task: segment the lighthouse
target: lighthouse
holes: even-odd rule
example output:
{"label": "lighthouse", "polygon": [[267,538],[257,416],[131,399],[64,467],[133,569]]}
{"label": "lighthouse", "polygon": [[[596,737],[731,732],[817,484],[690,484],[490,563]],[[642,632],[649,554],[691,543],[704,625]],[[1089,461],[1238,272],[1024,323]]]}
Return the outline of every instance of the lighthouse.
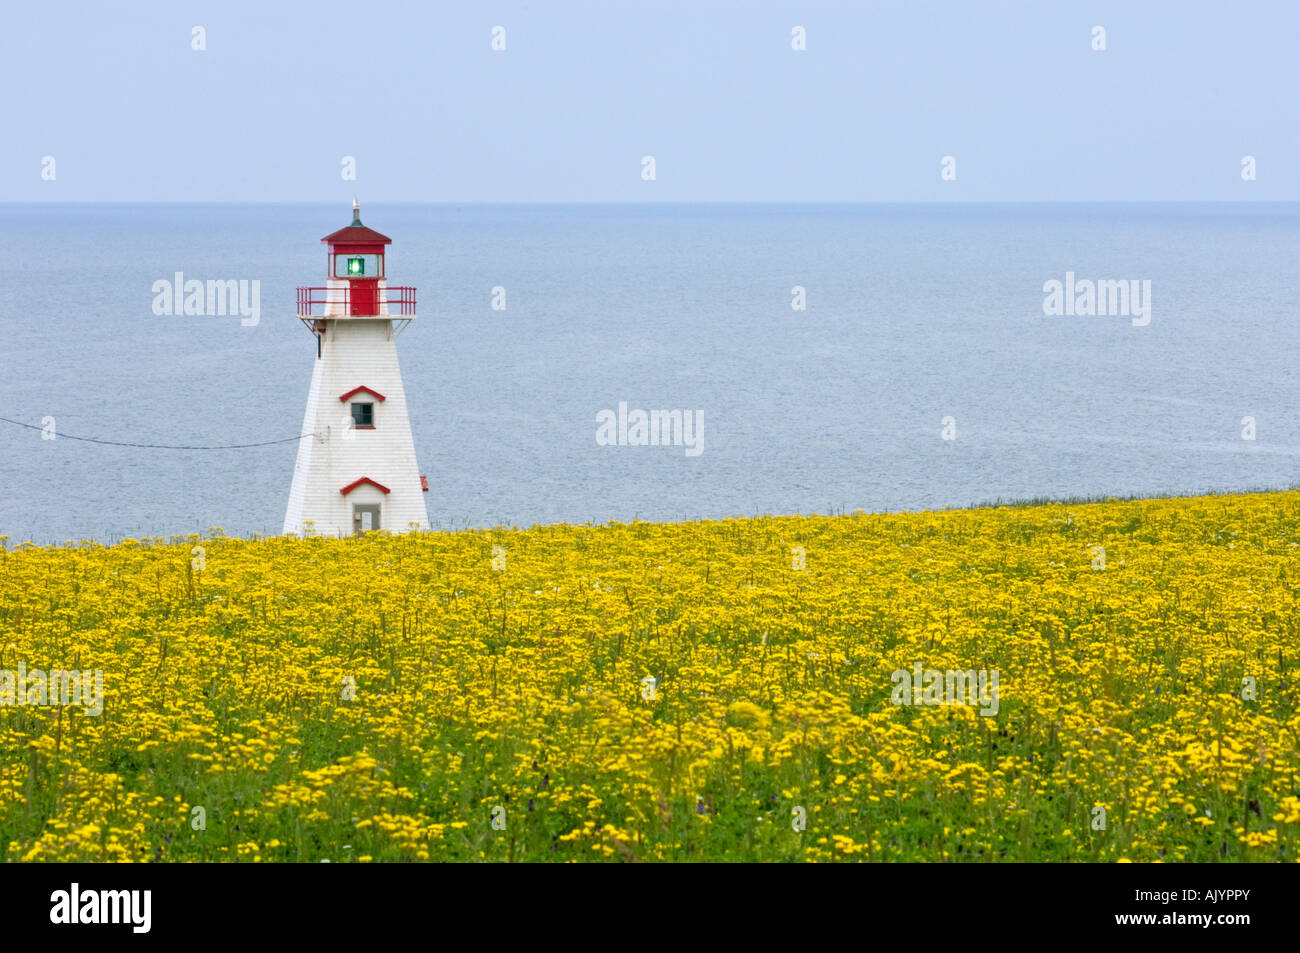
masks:
{"label": "lighthouse", "polygon": [[325,286],[298,287],[298,316],[316,338],[316,356],[304,420],[298,451],[283,530],[287,534],[351,535],[376,530],[402,532],[429,527],[424,495],[429,484],[419,472],[396,347],[396,337],[415,317],[415,288],[388,285],[384,252],[392,239],[362,224],[359,203],[353,201],[353,222],[321,239],[327,247],[327,277]]}

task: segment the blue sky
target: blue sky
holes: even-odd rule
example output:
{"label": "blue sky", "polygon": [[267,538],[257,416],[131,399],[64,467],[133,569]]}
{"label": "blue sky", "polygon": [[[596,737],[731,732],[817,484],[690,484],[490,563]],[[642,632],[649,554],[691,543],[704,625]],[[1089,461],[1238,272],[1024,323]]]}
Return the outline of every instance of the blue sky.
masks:
{"label": "blue sky", "polygon": [[[687,3],[281,3],[209,2],[9,4],[0,41],[7,105],[0,145],[0,201],[351,201],[521,202],[570,201],[951,201],[1300,200],[1300,130],[1294,100],[1300,85],[1300,3],[921,2],[837,4]],[[1256,156],[1257,181],[1241,181],[1244,155]],[[791,50],[792,27],[806,28],[807,51]],[[941,181],[940,162],[955,156],[957,180]],[[344,155],[356,157],[356,182],[340,177]],[[641,179],[645,154],[656,159],[656,181]],[[1106,28],[1106,51],[1090,48],[1097,24]],[[495,25],[505,27],[506,50],[490,48]],[[206,50],[191,49],[195,25],[204,27]],[[43,157],[55,159],[55,179],[42,179]]]}

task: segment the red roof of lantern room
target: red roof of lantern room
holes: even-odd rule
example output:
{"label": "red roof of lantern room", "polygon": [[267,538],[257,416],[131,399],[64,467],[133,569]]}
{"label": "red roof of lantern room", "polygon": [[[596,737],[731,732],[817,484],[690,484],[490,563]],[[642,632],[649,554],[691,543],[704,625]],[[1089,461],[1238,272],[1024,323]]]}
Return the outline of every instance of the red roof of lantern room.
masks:
{"label": "red roof of lantern room", "polygon": [[393,243],[390,238],[362,224],[359,215],[359,202],[353,201],[353,221],[350,225],[340,229],[322,238],[322,243],[333,245],[385,245]]}
{"label": "red roof of lantern room", "polygon": [[391,490],[369,477],[362,477],[339,490],[344,495],[346,495],[358,487],[363,484],[370,484],[385,494],[389,494]]}

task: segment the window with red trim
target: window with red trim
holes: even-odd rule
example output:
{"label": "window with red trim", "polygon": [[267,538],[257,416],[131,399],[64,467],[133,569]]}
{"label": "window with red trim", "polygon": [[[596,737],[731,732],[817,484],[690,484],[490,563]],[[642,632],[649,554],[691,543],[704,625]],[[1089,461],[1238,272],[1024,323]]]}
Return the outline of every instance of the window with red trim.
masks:
{"label": "window with red trim", "polygon": [[354,429],[375,429],[374,420],[374,404],[370,402],[352,402],[351,411]]}

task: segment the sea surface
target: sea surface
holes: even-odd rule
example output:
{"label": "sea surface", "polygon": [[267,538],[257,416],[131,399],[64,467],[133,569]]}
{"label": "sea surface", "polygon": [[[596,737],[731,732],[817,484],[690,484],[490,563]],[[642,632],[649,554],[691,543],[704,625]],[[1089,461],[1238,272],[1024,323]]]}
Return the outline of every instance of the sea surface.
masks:
{"label": "sea surface", "polygon": [[[421,470],[429,476],[428,510],[435,528],[942,508],[1013,498],[1164,494],[1290,486],[1300,482],[1300,204],[1139,205],[366,205],[362,220],[390,237],[389,282],[418,286],[419,317],[397,339]],[[37,426],[53,417],[56,439],[0,421],[0,535],[43,543],[207,532],[213,525],[239,536],[280,532],[295,459],[294,442],[236,450],[188,451],[109,446],[70,439],[71,435],[144,444],[239,445],[299,435],[316,346],[295,315],[295,286],[324,284],[325,256],[318,239],[351,221],[347,202],[336,205],[0,204],[0,416]],[[179,272],[187,278],[260,281],[260,321],[251,327],[236,316],[155,315],[153,283]],[[630,408],[703,411],[703,451],[692,457],[682,447],[597,445],[597,413]],[[1150,280],[1150,324],[1136,327],[1129,316],[1044,315],[1045,281]],[[791,308],[796,285],[806,289],[806,311]],[[505,310],[492,310],[495,287],[505,288]],[[1242,439],[1246,416],[1254,418],[1255,440]]]}

